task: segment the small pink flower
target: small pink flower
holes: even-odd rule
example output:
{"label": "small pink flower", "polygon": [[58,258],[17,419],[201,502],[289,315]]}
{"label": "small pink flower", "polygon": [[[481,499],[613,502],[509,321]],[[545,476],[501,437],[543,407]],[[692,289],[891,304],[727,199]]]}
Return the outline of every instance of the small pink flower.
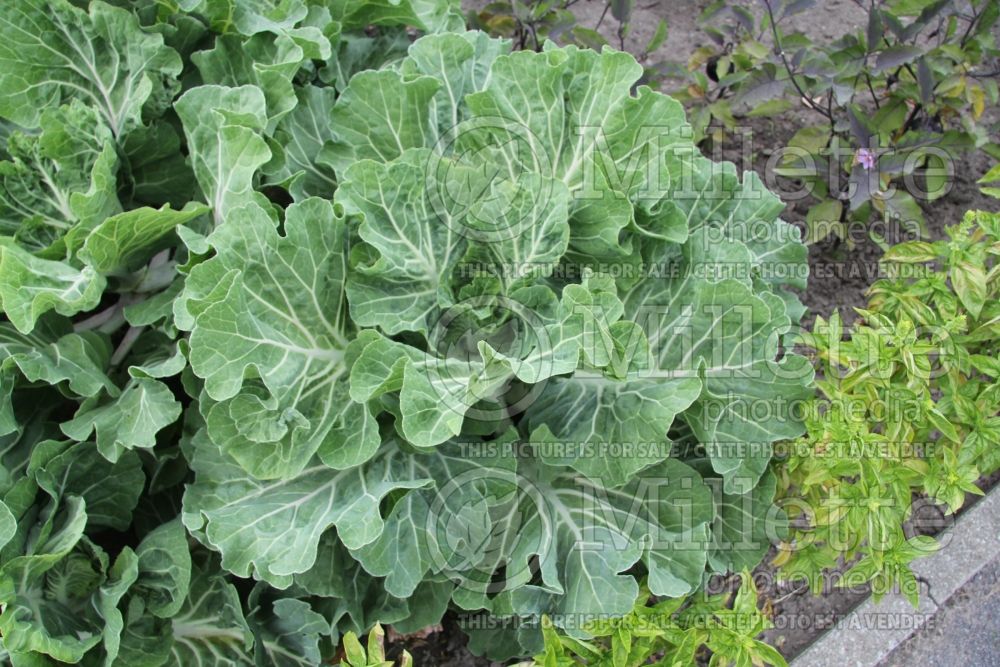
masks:
{"label": "small pink flower", "polygon": [[875,166],[876,158],[874,152],[866,148],[859,148],[856,153],[855,158],[855,163],[861,165],[866,170],[870,170]]}

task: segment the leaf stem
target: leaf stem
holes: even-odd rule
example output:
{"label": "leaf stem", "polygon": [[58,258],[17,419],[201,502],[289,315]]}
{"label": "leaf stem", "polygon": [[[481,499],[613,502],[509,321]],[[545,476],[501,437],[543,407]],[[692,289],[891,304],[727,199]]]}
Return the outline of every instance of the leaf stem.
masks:
{"label": "leaf stem", "polygon": [[814,111],[818,112],[829,120],[833,120],[831,115],[824,109],[815,104],[808,96],[796,80],[782,47],[774,18],[771,0],[763,0],[766,8],[777,54],[781,59],[790,81],[798,92],[805,105]]}
{"label": "leaf stem", "polygon": [[880,105],[869,74],[866,71],[864,75],[866,82],[867,86],[871,95],[874,105],[875,103],[876,110],[880,109]]}
{"label": "leaf stem", "polygon": [[121,307],[121,303],[116,304],[79,322],[73,324],[74,332],[79,333],[96,329],[100,329],[113,320],[116,315],[120,315]]}
{"label": "leaf stem", "polygon": [[145,329],[145,326],[131,326],[127,331],[113,354],[110,362],[112,366],[118,366],[128,354],[133,346]]}

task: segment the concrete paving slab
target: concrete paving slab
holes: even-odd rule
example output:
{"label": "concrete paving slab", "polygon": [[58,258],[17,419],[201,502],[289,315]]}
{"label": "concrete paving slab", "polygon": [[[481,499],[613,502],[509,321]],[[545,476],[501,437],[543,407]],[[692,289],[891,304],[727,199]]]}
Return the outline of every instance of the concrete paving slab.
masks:
{"label": "concrete paving slab", "polygon": [[[1000,492],[994,491],[963,514],[952,528],[939,538],[943,545],[938,552],[914,563],[914,571],[922,582],[920,607],[916,610],[900,594],[887,595],[878,605],[870,598],[845,617],[792,662],[793,667],[887,667],[895,651],[902,657],[904,650],[913,650],[917,657],[907,654],[909,661],[899,665],[978,665],[975,656],[991,657],[984,665],[1000,665],[1000,612],[1000,593],[995,592],[1000,572],[993,567],[1000,558]],[[970,662],[958,659],[959,647],[970,652]],[[934,628],[962,628],[962,631],[935,633]],[[933,655],[941,658],[941,663],[929,662]],[[915,642],[912,649],[905,648],[911,639]]]}
{"label": "concrete paving slab", "polygon": [[932,619],[888,655],[879,667],[911,667],[916,664],[925,667],[993,667],[1000,662],[1000,557],[998,557],[957,590],[953,596],[942,605]]}

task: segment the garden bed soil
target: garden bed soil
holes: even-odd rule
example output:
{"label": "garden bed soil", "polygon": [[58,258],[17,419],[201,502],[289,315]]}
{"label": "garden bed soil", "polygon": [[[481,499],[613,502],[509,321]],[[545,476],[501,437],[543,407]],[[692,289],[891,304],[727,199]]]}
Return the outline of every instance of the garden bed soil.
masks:
{"label": "garden bed soil", "polygon": [[[853,308],[864,308],[867,303],[866,291],[879,276],[879,260],[884,252],[864,229],[851,229],[853,245],[831,236],[809,247],[809,287],[798,294],[808,310],[801,324],[809,330],[817,313],[827,319],[834,310],[839,310],[846,325],[858,318]],[[932,202],[922,204],[927,237],[935,241],[945,237],[944,227],[958,224],[968,209],[998,210],[997,200],[982,194],[976,182],[991,166],[992,160],[982,152],[956,158],[956,174],[947,194]],[[788,114],[776,119],[753,119],[747,123],[747,135],[724,146],[711,157],[733,161],[740,170],[755,170],[774,189],[774,184],[782,182],[768,173],[768,161],[773,152],[784,147],[797,130],[815,119],[810,119],[804,113]],[[804,229],[806,214],[815,200],[810,197],[787,203],[782,219]],[[893,243],[914,239],[906,231],[888,227],[885,241]],[[753,159],[745,160],[744,141],[753,146]]]}
{"label": "garden bed soil", "polygon": [[[869,587],[844,588],[830,587],[817,597],[800,583],[777,582],[770,554],[754,572],[762,603],[772,610],[775,627],[764,634],[764,638],[790,659],[799,654],[823,632],[869,596]],[[831,237],[809,248],[810,286],[799,295],[808,310],[802,324],[808,329],[817,314],[827,317],[837,308],[847,324],[857,319],[853,309],[866,307],[866,290],[877,277],[878,262],[883,250],[865,234],[856,236],[854,247]],[[625,48],[637,53],[649,41],[660,17],[668,20],[670,32],[664,45],[646,59],[651,63],[662,59],[683,60],[695,49],[708,41],[697,25],[697,17],[709,3],[703,0],[662,1],[638,4]],[[768,157],[784,146],[799,128],[817,122],[804,111],[770,119],[753,119],[737,140],[722,145],[711,157],[733,161],[740,170],[752,169],[773,184],[767,172]],[[944,238],[944,227],[958,223],[968,209],[997,210],[997,200],[982,195],[975,181],[989,169],[991,160],[981,153],[965,157],[958,163],[954,182],[948,194],[923,207],[929,237]],[[441,630],[416,638],[400,638],[389,644],[390,657],[405,648],[413,655],[415,665],[442,667],[500,667],[497,663],[474,656],[465,648],[465,639],[452,618],[447,617]],[[818,40],[829,39],[847,29],[861,28],[863,17],[859,8],[848,0],[829,0],[808,13],[791,18],[792,25]],[[591,27],[597,24],[604,3],[587,1],[573,6],[579,23]],[[944,517],[937,508],[926,508],[933,518],[924,517],[919,532],[932,535],[947,527],[955,517]],[[802,227],[811,199],[788,203],[782,218]],[[600,30],[614,43],[613,24],[608,18]],[[986,489],[992,488],[1000,477],[996,472],[979,484]],[[487,2],[462,2],[465,9],[480,9]],[[851,566],[844,563],[829,577],[834,580]],[[759,14],[761,3],[741,2]],[[715,581],[716,586],[733,586],[734,579]],[[752,151],[747,152],[745,141],[752,141]],[[893,242],[905,239],[890,236],[886,241]]]}

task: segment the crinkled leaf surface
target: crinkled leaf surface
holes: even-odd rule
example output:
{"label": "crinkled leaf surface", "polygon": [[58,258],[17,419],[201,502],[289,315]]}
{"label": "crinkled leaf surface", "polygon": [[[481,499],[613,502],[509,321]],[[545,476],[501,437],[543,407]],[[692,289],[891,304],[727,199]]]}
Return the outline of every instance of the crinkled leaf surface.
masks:
{"label": "crinkled leaf surface", "polygon": [[223,36],[216,41],[213,49],[195,53],[192,57],[205,83],[233,87],[252,85],[258,88],[265,96],[268,124],[272,127],[296,106],[297,102],[292,80],[305,58],[302,48],[290,37],[261,33],[249,38],[243,38],[233,35]]}
{"label": "crinkled leaf surface", "polygon": [[104,217],[119,212],[120,206],[115,191],[114,171],[119,163],[110,131],[103,123],[98,113],[77,99],[66,105],[47,109],[41,114],[39,134],[13,133],[7,140],[8,161],[0,162],[0,229],[34,251],[45,251],[50,258],[61,259],[64,253],[62,240],[75,226],[91,227],[102,222]]}
{"label": "crinkled leaf surface", "polygon": [[517,508],[520,524],[514,529],[499,532],[506,545],[495,553],[508,572],[525,570],[533,557],[539,557],[540,583],[513,588],[488,599],[491,585],[488,579],[471,578],[460,584],[454,600],[470,610],[482,605],[500,614],[562,613],[623,614],[638,593],[636,581],[624,572],[641,560],[648,570],[650,591],[663,596],[682,596],[699,586],[708,551],[708,524],[713,514],[711,491],[693,469],[675,460],[668,460],[635,474],[629,484],[617,489],[544,464],[528,465],[519,471]]}
{"label": "crinkled leaf surface", "polygon": [[23,333],[30,333],[41,315],[53,310],[61,315],[70,316],[97,307],[107,282],[90,265],[79,269],[62,262],[38,258],[17,245],[0,240],[0,306],[14,325]]}
{"label": "crinkled leaf surface", "polygon": [[65,0],[19,0],[8,6],[0,20],[0,86],[4,91],[0,114],[26,127],[36,127],[41,113],[50,105],[69,98],[78,98],[99,110],[116,137],[139,122],[142,108],[157,86],[180,73],[182,65],[179,55],[164,45],[162,35],[144,32],[132,12],[97,1],[91,3],[89,14]]}
{"label": "crinkled leaf surface", "polygon": [[119,395],[106,402],[96,398],[86,400],[73,419],[63,423],[61,427],[66,435],[75,439],[84,440],[94,433],[98,449],[105,458],[112,462],[117,461],[124,451],[140,448],[151,449],[156,443],[156,435],[160,430],[176,421],[181,414],[182,407],[165,384],[152,378],[133,378]]}
{"label": "crinkled leaf surface", "polygon": [[270,159],[271,152],[262,136],[267,120],[265,95],[258,86],[248,85],[237,87],[206,85],[191,89],[176,102],[175,109],[183,124],[194,174],[207,200],[212,207],[216,223],[224,221],[231,209],[246,203],[253,191],[253,181],[256,170]]}
{"label": "crinkled leaf surface", "polygon": [[799,434],[803,425],[791,416],[792,405],[808,396],[813,371],[805,359],[791,353],[776,361],[781,338],[791,325],[782,300],[770,292],[755,293],[750,280],[730,278],[715,280],[705,277],[704,267],[753,266],[748,248],[733,242],[706,243],[699,234],[685,246],[681,257],[675,257],[679,270],[676,278],[638,283],[625,297],[626,309],[646,328],[650,355],[648,369],[656,377],[699,377],[705,388],[685,419],[705,445],[715,470],[726,478],[727,491],[733,489],[736,477],[745,477],[752,488],[770,461],[771,442]]}
{"label": "crinkled leaf surface", "polygon": [[[0,636],[14,664],[311,666],[332,661],[340,632],[365,632],[378,620],[405,634],[439,622],[449,607],[507,617],[568,619],[630,611],[643,579],[655,596],[683,598],[703,583],[705,572],[753,567],[783,518],[771,509],[775,478],[766,471],[773,442],[802,430],[787,407],[809,394],[810,364],[783,346],[804,309],[789,288],[804,287],[806,251],[794,227],[777,220],[783,205],[756,177],[700,156],[678,102],[638,84],[643,68],[628,54],[549,45],[541,52],[511,52],[511,44],[474,31],[413,36],[413,32],[463,29],[455,0],[180,0],[174,4],[17,0],[0,18],[0,132],[6,141],[0,177],[0,470]],[[474,636],[471,647],[509,657],[537,651],[538,631],[526,627]]]}
{"label": "crinkled leaf surface", "polygon": [[184,500],[184,521],[188,529],[203,534],[206,542],[223,554],[223,567],[242,576],[252,575],[280,587],[290,584],[292,575],[308,570],[315,562],[320,535],[335,525],[341,538],[348,547],[361,547],[376,539],[382,532],[384,522],[379,513],[378,502],[393,490],[424,486],[429,480],[410,477],[403,472],[395,475],[395,468],[406,464],[397,452],[387,452],[363,465],[339,472],[317,461],[294,476],[272,481],[255,480],[206,437],[200,437],[192,464],[197,481],[188,487]]}
{"label": "crinkled leaf surface", "polygon": [[178,226],[186,223],[208,212],[208,208],[198,204],[190,204],[180,211],[171,210],[169,205],[158,210],[147,208],[135,209],[106,219],[88,235],[80,257],[96,270],[103,274],[136,267],[148,259],[161,240]]}
{"label": "crinkled leaf surface", "polygon": [[[288,208],[282,236],[264,210],[253,204],[233,212],[231,219],[210,237],[217,256],[195,268],[188,282],[196,293],[202,285],[213,290],[206,297],[188,301],[188,310],[196,313],[191,336],[190,366],[204,381],[209,399],[203,407],[211,437],[252,474],[262,478],[286,478],[304,469],[316,452],[326,464],[343,468],[364,462],[378,447],[377,427],[367,405],[350,400],[348,386],[352,331],[345,305],[346,229],[328,201],[311,199]],[[246,378],[251,368],[259,381]]]}
{"label": "crinkled leaf surface", "polygon": [[298,99],[294,109],[280,121],[275,131],[275,137],[284,146],[284,158],[279,169],[269,174],[270,178],[283,183],[297,201],[313,196],[331,198],[336,188],[336,180],[333,170],[321,160],[326,148],[335,138],[335,126],[329,120],[336,96],[335,91],[331,88],[310,85],[297,88],[295,94]]}

